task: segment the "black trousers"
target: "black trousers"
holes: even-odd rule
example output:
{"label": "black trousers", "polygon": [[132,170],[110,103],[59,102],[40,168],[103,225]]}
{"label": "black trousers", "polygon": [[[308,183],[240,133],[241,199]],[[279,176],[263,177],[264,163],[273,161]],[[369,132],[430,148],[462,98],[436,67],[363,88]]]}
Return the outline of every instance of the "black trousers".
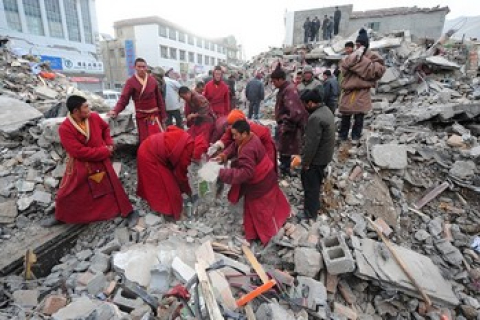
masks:
{"label": "black trousers", "polygon": [[[352,136],[352,140],[359,140],[361,136],[363,128],[364,118],[364,114],[354,114],[354,124],[353,124],[351,136]],[[347,140],[349,131],[350,130],[351,120],[352,115],[347,115],[343,114],[341,118],[341,125],[339,135],[341,140]]]}
{"label": "black trousers", "polygon": [[173,124],[173,120],[175,117],[175,125],[180,128],[183,129],[183,121],[182,119],[180,110],[167,110],[167,113],[168,117],[166,122],[167,126],[169,126]]}
{"label": "black trousers", "polygon": [[315,166],[311,166],[306,170],[302,170],[301,174],[301,178],[302,186],[304,190],[304,203],[305,215],[311,218],[315,219],[321,206],[320,199],[320,192],[324,177],[325,165],[321,166],[317,166],[313,165]]}
{"label": "black trousers", "polygon": [[280,154],[280,158],[279,156],[280,162],[280,170],[282,174],[286,174],[290,173],[291,159],[291,155],[286,155]]}
{"label": "black trousers", "polygon": [[252,101],[249,103],[248,118],[248,119],[252,119],[252,115],[254,119],[258,119],[260,105],[260,101]]}

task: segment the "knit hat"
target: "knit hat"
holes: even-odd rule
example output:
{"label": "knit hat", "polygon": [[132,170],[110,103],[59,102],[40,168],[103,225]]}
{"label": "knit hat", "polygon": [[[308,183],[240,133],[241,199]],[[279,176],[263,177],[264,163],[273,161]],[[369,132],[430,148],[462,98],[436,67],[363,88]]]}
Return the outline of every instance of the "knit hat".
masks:
{"label": "knit hat", "polygon": [[205,154],[208,149],[208,144],[203,135],[198,135],[200,136],[196,136],[194,140],[194,149],[192,158],[196,160],[200,160],[202,155]]}
{"label": "knit hat", "polygon": [[228,125],[234,125],[232,124],[239,120],[244,120],[246,119],[245,115],[241,110],[235,109],[228,114],[227,121]]}
{"label": "knit hat", "polygon": [[363,29],[360,29],[359,33],[356,39],[356,43],[358,43],[367,48],[369,47],[369,40],[368,35],[366,30],[362,28]]}
{"label": "knit hat", "polygon": [[312,73],[313,75],[313,70],[312,66],[308,65],[306,65],[303,69],[303,74],[308,73]]}

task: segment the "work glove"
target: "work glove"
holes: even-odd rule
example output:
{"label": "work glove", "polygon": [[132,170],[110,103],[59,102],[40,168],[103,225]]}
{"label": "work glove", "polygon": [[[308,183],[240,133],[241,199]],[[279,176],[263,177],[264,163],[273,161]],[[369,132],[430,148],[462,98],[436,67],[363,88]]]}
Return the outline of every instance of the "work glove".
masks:
{"label": "work glove", "polygon": [[208,156],[211,157],[217,153],[218,151],[222,149],[221,143],[217,142],[213,144],[208,148],[207,153]]}

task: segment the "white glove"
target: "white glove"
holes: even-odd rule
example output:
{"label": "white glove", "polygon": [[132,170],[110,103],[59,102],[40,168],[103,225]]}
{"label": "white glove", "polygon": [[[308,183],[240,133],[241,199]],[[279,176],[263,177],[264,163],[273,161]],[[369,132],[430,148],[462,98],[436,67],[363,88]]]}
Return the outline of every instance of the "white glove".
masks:
{"label": "white glove", "polygon": [[220,150],[223,149],[223,143],[221,141],[217,141],[217,142],[213,144],[209,147],[207,151],[207,155],[210,157],[212,156]]}
{"label": "white glove", "polygon": [[356,49],[354,53],[355,53],[356,57],[357,60],[361,58],[365,51],[365,47],[363,46],[359,47],[358,49]]}

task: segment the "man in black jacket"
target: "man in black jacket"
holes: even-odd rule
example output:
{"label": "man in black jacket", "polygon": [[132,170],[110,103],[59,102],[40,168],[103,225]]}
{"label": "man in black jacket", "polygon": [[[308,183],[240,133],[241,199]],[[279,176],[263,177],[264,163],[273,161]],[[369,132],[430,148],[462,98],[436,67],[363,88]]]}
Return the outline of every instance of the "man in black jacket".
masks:
{"label": "man in black jacket", "polygon": [[311,36],[312,26],[312,22],[311,22],[309,17],[307,17],[306,20],[303,25],[304,33],[304,43],[307,44]]}
{"label": "man in black jacket", "polygon": [[304,192],[304,213],[299,214],[298,218],[315,219],[321,206],[320,199],[320,190],[323,182],[325,169],[333,157],[335,141],[335,131],[334,117],[330,110],[322,104],[322,98],[320,94],[317,90],[310,90],[302,94],[301,98],[310,114],[306,128],[302,156],[302,162],[301,179]]}
{"label": "man in black jacket", "polygon": [[333,18],[334,22],[334,35],[338,35],[339,31],[339,26],[341,18],[341,12],[337,6],[335,11],[334,14]]}
{"label": "man in black jacket", "polygon": [[323,88],[323,100],[325,104],[332,112],[333,115],[337,107],[338,102],[338,98],[340,94],[340,88],[337,80],[332,74],[330,70],[325,70],[323,73],[323,81],[324,79]]}

